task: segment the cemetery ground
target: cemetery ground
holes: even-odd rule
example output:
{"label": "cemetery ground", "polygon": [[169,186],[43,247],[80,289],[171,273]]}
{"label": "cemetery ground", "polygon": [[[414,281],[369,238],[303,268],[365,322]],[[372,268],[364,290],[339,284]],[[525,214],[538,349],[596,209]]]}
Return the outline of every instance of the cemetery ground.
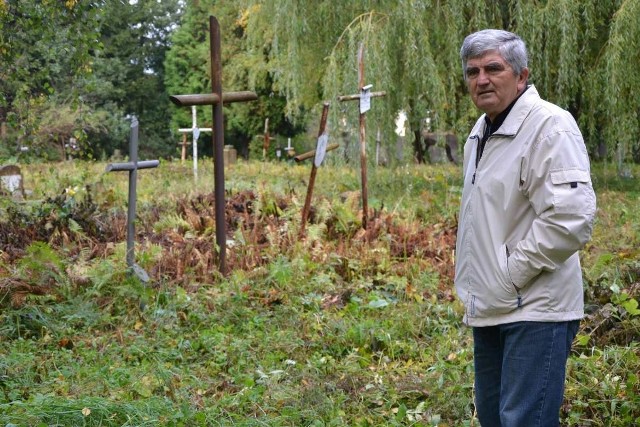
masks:
{"label": "cemetery ground", "polygon": [[[359,166],[326,165],[318,170],[308,223],[302,236],[299,223],[311,164],[242,162],[226,167],[228,276],[216,274],[212,165],[203,159],[196,184],[189,163],[165,162],[138,175],[135,261],[151,276],[146,285],[127,273],[125,260],[127,176],[105,173],[105,164],[77,162],[22,165],[26,199],[0,198],[0,426],[478,426],[474,417],[472,347],[469,329],[461,324],[462,308],[455,297],[452,282],[456,219],[461,187],[459,167],[448,165],[369,169],[369,223],[366,231],[361,227]],[[632,167],[633,178],[619,178],[614,164],[594,164],[593,179],[599,202],[593,240],[582,253],[588,316],[583,322],[568,364],[566,400],[562,408],[562,426],[628,426],[640,423],[640,184],[640,167]]]}

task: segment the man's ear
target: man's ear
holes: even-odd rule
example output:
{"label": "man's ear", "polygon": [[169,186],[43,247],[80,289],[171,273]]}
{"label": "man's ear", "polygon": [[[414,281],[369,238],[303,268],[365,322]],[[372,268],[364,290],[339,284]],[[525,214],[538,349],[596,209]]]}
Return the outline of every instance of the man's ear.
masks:
{"label": "man's ear", "polygon": [[524,90],[527,84],[528,79],[529,75],[529,69],[527,68],[523,68],[519,76],[518,75],[518,80],[517,85],[518,91],[520,91]]}

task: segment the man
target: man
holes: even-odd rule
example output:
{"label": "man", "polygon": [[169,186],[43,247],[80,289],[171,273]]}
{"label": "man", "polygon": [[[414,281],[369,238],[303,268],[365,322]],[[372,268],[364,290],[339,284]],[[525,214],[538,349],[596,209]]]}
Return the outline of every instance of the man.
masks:
{"label": "man", "polygon": [[464,77],[473,102],[484,113],[473,127],[464,147],[464,185],[459,219],[456,249],[456,290],[465,305],[464,322],[473,328],[475,377],[475,402],[479,421],[483,427],[550,427],[559,425],[559,411],[563,399],[566,363],[583,314],[582,276],[578,252],[591,238],[596,202],[590,178],[590,164],[582,136],[573,117],[566,111],[541,99],[534,86],[528,84],[527,51],[524,42],[515,34],[500,30],[482,30],[466,37],[460,51]]}

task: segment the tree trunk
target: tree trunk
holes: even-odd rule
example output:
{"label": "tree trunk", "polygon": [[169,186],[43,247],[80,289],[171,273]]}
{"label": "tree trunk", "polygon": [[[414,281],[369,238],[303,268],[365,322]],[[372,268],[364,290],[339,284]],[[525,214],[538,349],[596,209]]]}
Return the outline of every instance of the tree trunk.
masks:
{"label": "tree trunk", "polygon": [[7,133],[6,112],[6,108],[0,106],[0,140],[5,140],[7,137]]}
{"label": "tree trunk", "polygon": [[422,138],[421,131],[418,129],[414,131],[414,152],[415,158],[418,164],[425,163],[425,154],[422,142]]}

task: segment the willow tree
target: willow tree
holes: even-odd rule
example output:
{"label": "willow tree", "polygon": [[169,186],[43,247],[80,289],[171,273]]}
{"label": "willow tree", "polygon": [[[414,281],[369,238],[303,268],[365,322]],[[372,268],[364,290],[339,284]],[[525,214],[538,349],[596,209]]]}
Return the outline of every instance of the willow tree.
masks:
{"label": "willow tree", "polygon": [[[329,1],[309,2],[294,0],[266,0],[258,2],[247,2],[247,8],[252,11],[247,29],[256,57],[265,62],[276,83],[287,95],[289,113],[294,114],[301,108],[309,109],[320,105],[320,101],[334,101],[338,95],[350,94],[358,90],[357,53],[360,45],[364,45],[365,81],[374,85],[374,90],[386,90],[388,97],[374,100],[370,122],[380,125],[385,141],[395,141],[394,120],[400,109],[408,114],[411,130],[417,137],[423,120],[431,111],[433,127],[440,130],[452,130],[459,133],[468,126],[469,119],[474,113],[471,105],[464,95],[458,55],[461,38],[473,28],[498,25],[502,15],[500,4],[493,2],[484,3],[470,0],[443,1],[437,2],[411,0],[349,1],[337,2]],[[335,104],[330,122],[335,128],[344,116],[348,123],[356,123],[357,108]]]}
{"label": "willow tree", "polygon": [[637,66],[640,62],[640,0],[625,0],[615,13],[611,22],[611,30],[606,50],[602,57],[602,75],[598,80],[605,83],[603,94],[595,87],[591,87],[590,98],[593,111],[600,105],[604,94],[605,119],[603,128],[603,136],[606,140],[609,148],[617,147],[626,158],[631,153],[635,162],[640,162],[640,96],[640,71]]}
{"label": "willow tree", "polygon": [[638,49],[640,38],[640,2],[636,0],[592,0],[586,1],[566,0],[547,1],[513,1],[514,29],[527,41],[530,53],[531,79],[544,97],[570,111],[578,120],[589,149],[595,158],[609,158],[620,148],[640,155],[640,134],[638,124],[639,100],[636,95],[640,87],[640,73],[636,66],[639,59]]}
{"label": "willow tree", "polygon": [[[382,101],[377,100],[371,113],[383,127],[386,142],[393,140],[393,118],[400,109],[408,112],[411,130],[417,135],[423,118],[429,115],[436,130],[452,130],[463,137],[478,114],[465,93],[458,54],[464,36],[473,31],[489,27],[506,29],[519,33],[527,42],[530,52],[531,80],[545,98],[571,111],[581,124],[590,151],[595,154],[607,147],[609,155],[618,144],[640,153],[637,94],[640,87],[639,71],[633,66],[638,63],[638,43],[640,31],[640,0],[438,0],[357,0],[308,2],[301,0],[245,0],[244,5],[249,14],[247,29],[250,53],[261,71],[268,70],[276,86],[287,95],[287,111],[293,115],[302,108],[312,108],[324,100],[333,101],[338,94],[352,93],[357,87],[356,54],[360,43],[365,44],[366,78],[378,90],[386,90],[390,95]],[[333,108],[333,124],[337,123],[338,109]]]}

